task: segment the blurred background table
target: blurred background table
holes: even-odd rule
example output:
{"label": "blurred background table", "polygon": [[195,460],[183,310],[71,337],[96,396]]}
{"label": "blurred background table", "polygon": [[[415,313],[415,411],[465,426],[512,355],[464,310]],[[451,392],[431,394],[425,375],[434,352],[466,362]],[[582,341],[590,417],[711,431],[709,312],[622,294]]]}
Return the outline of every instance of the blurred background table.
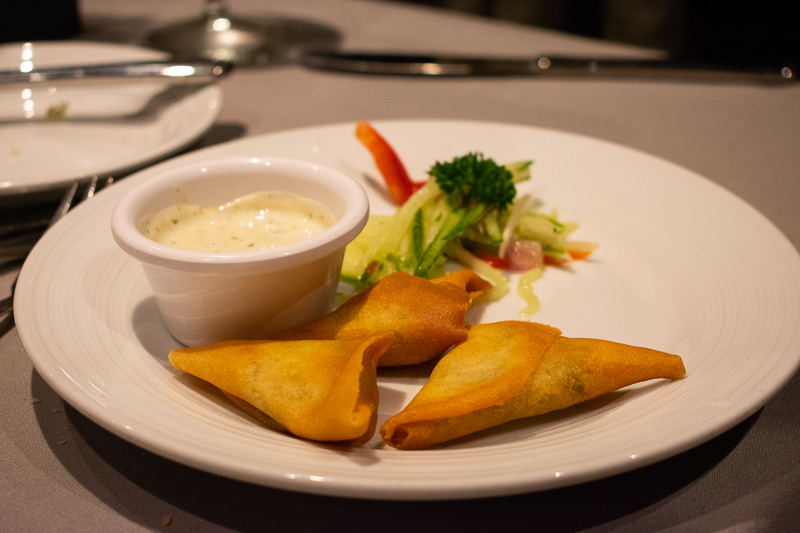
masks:
{"label": "blurred background table", "polygon": [[[619,476],[559,490],[472,501],[416,502],[378,502],[305,495],[249,485],[194,470],[143,451],[99,427],[61,400],[33,369],[14,329],[0,338],[2,412],[0,418],[0,529],[4,531],[350,531],[506,531],[516,529],[543,531],[800,531],[800,377],[796,377],[758,413],[710,442],[661,463]],[[560,129],[623,144],[678,163],[715,181],[755,206],[800,248],[800,87],[633,81],[499,78],[493,79],[432,79],[360,76],[309,70],[294,63],[238,70],[222,82],[224,106],[218,122],[192,149],[257,134],[307,126],[361,120],[424,118],[504,122]],[[551,53],[599,56],[659,57],[658,51],[430,7],[374,0],[272,0],[234,0],[229,6],[237,16],[305,18],[340,30],[343,48],[492,55],[534,55]],[[80,3],[82,29],[77,39],[140,44],[147,31],[199,14],[198,0],[84,1]],[[14,270],[0,274],[0,294],[7,294]]]}

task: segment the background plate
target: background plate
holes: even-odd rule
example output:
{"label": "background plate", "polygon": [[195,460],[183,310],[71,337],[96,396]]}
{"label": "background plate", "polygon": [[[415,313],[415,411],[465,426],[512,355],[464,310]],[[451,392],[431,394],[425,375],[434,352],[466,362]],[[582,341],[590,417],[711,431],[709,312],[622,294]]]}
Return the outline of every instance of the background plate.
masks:
{"label": "background plate", "polygon": [[[61,85],[33,85],[29,88],[0,88],[0,166],[3,170],[0,179],[0,205],[18,205],[22,194],[34,199],[56,197],[73,179],[96,174],[103,176],[123,174],[176,152],[192,143],[211,127],[221,110],[222,94],[218,86],[169,88],[162,82],[138,82],[79,86]],[[28,56],[34,68],[82,63],[91,64],[125,61],[161,60],[169,57],[164,53],[134,46],[80,42],[40,42],[25,48],[26,44],[8,44],[0,46],[0,70],[16,70]],[[46,121],[47,109],[64,104],[66,121]],[[27,112],[33,118],[25,119]]]}
{"label": "background plate", "polygon": [[[681,167],[624,147],[571,134],[521,126],[469,122],[405,121],[375,123],[400,153],[413,174],[421,179],[431,163],[475,150],[502,162],[534,158],[533,180],[519,186],[559,212],[562,218],[580,220],[577,238],[601,243],[593,258],[563,270],[549,269],[536,287],[543,309],[534,319],[560,328],[566,337],[588,336],[645,346],[682,355],[689,375],[678,382],[655,381],[633,386],[561,412],[511,423],[428,451],[399,451],[383,446],[377,437],[361,448],[348,449],[315,444],[263,428],[233,408],[216,390],[172,369],[166,353],[179,344],[165,331],[140,266],[115,247],[109,228],[110,213],[123,194],[138,183],[185,162],[232,155],[287,156],[316,161],[343,170],[365,183],[375,214],[393,210],[371,178],[376,172],[370,157],[354,137],[354,124],[326,126],[250,138],[186,155],[137,174],[101,192],[95,200],[79,206],[43,237],[24,266],[16,293],[15,311],[19,334],[38,372],[66,401],[105,428],[138,445],[176,461],[225,476],[274,487],[330,495],[386,499],[440,499],[490,496],[546,489],[583,482],[647,465],[702,443],[738,423],[757,410],[791,378],[800,363],[800,257],[784,236],[759,213],[719,186]],[[381,369],[379,380],[381,398],[379,424],[403,407],[424,382],[431,365],[419,368]],[[514,293],[499,302],[471,311],[469,320],[485,322],[517,318],[523,303]]]}

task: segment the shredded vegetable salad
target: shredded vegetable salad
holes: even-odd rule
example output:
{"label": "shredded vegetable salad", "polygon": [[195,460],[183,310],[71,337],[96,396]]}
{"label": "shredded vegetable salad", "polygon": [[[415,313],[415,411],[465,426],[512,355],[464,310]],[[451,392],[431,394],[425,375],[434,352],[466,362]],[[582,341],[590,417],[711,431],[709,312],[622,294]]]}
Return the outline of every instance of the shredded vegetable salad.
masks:
{"label": "shredded vegetable salad", "polygon": [[516,184],[529,180],[532,161],[522,161],[501,165],[479,153],[469,153],[445,162],[437,162],[429,169],[427,181],[413,181],[393,148],[367,121],[360,121],[356,128],[356,136],[370,152],[386,184],[390,196],[399,209],[392,215],[372,215],[363,231],[346,249],[341,279],[361,291],[389,274],[400,271],[427,278],[442,276],[447,261],[456,261],[493,283],[493,288],[481,297],[486,301],[496,301],[509,293],[509,282],[504,272],[521,272],[518,290],[529,306],[522,313],[529,316],[539,310],[538,301],[532,287],[547,265],[563,265],[570,261],[584,259],[596,249],[597,243],[570,240],[570,236],[578,227],[578,223],[561,221],[556,212],[544,213],[537,208],[535,200],[529,195],[517,196]]}

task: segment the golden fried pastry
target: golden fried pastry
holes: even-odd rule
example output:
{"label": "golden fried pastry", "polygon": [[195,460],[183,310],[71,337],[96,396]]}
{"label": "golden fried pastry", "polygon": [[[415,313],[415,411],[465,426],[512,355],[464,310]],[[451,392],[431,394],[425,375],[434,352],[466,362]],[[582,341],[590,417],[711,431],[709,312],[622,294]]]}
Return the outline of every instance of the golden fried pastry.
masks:
{"label": "golden fried pastry", "polygon": [[354,340],[329,341],[228,341],[205,347],[193,347],[171,350],[169,359],[173,366],[208,382],[219,388],[241,408],[270,426],[270,418],[297,436],[318,441],[337,441],[352,445],[362,444],[371,438],[376,428],[378,396],[376,369],[378,361],[392,342],[393,336],[389,334]]}
{"label": "golden fried pastry", "polygon": [[385,422],[380,429],[384,441],[391,446],[402,449],[422,449],[513,420],[537,415],[564,408],[638,382],[657,378],[678,379],[685,375],[685,369],[680,356],[603,340],[566,338],[553,328],[530,322],[509,321],[469,326],[469,338],[443,357],[434,369],[428,382],[402,411]]}
{"label": "golden fried pastry", "polygon": [[488,281],[482,278],[472,270],[466,269],[463,269],[429,280],[433,283],[437,284],[445,282],[454,284],[460,287],[466,291],[469,297],[470,304],[480,295],[492,288],[492,284]]}
{"label": "golden fried pastry", "polygon": [[465,315],[475,297],[488,287],[488,283],[470,271],[462,271],[434,280],[428,280],[400,272],[394,273],[382,279],[369,289],[354,296],[334,311],[309,323],[291,328],[271,335],[272,339],[280,340],[317,339],[355,339],[390,333],[394,334],[395,340],[379,362],[379,366],[397,366],[421,363],[439,356],[451,347],[465,340],[467,336],[467,329],[464,323]]}

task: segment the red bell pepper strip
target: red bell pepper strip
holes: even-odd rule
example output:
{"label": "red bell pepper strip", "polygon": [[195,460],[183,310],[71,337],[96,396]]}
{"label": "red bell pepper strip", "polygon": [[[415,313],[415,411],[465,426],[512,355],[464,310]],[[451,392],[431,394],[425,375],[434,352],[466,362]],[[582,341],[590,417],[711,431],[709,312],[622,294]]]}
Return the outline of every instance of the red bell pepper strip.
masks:
{"label": "red bell pepper strip", "polygon": [[511,266],[509,259],[502,258],[496,255],[492,255],[476,254],[477,257],[487,263],[491,266],[496,269],[505,270],[510,270]]}
{"label": "red bell pepper strip", "polygon": [[568,252],[571,258],[575,260],[581,260],[586,258],[591,255],[592,251],[576,250],[569,250]]}
{"label": "red bell pepper strip", "polygon": [[[487,255],[477,254],[476,256],[487,263],[494,268],[508,271],[513,270],[510,260],[494,255]],[[556,266],[563,266],[568,260],[563,260],[555,259],[546,255],[543,261],[545,265]],[[579,260],[584,259],[592,253],[588,251],[568,251],[570,257],[575,260]]]}
{"label": "red bell pepper strip", "polygon": [[356,128],[356,137],[371,153],[380,172],[387,186],[389,194],[396,205],[403,205],[410,196],[423,186],[426,182],[412,182],[402,162],[390,144],[366,121],[358,121]]}

